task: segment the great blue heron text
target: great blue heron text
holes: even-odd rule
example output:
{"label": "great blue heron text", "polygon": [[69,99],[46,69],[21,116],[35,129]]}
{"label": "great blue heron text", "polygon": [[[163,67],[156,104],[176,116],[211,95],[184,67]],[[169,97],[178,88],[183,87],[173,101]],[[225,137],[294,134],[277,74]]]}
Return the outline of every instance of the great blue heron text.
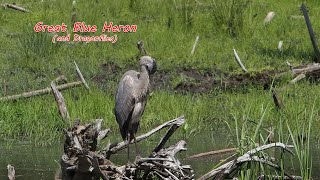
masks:
{"label": "great blue heron text", "polygon": [[[103,27],[101,31],[102,33],[107,32],[111,32],[115,33],[122,32],[127,33],[136,32],[137,30],[137,25],[114,25],[113,22],[108,22],[110,23],[104,22]],[[57,32],[67,32],[68,30],[68,26],[64,23],[63,23],[60,25],[46,25],[42,22],[38,22],[34,27],[34,31],[37,32],[48,32],[52,33]],[[84,23],[86,22],[77,22],[73,24],[73,32],[97,32],[97,25],[88,25]]]}
{"label": "great blue heron text", "polygon": [[68,30],[68,26],[64,23],[63,23],[56,25],[47,25],[42,22],[37,22],[34,27],[34,31],[38,33],[42,32],[57,33],[68,33],[65,35],[55,34],[52,38],[52,43],[59,42],[69,42],[70,40],[74,42],[87,42],[85,43],[94,42],[109,42],[113,43],[117,42],[118,37],[115,33],[129,33],[133,33],[137,32],[137,25],[134,24],[130,25],[117,25],[112,22],[104,22],[103,27],[102,25],[101,32],[104,33],[114,33],[114,34],[113,35],[107,34],[109,35],[103,34],[99,35],[93,34],[95,35],[88,35],[86,34],[85,36],[77,34],[75,33],[95,33],[99,30],[98,29],[97,25],[91,25],[87,24],[84,22],[75,22],[73,25],[72,29],[73,35],[73,39],[70,38],[71,36]]}

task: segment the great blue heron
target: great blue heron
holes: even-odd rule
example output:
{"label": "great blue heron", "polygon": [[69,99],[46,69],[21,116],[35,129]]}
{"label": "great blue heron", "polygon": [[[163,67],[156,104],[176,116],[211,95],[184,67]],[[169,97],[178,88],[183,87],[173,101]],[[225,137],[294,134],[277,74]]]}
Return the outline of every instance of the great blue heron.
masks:
{"label": "great blue heron", "polygon": [[115,104],[115,114],[123,140],[127,140],[128,146],[128,162],[129,160],[129,145],[132,139],[134,140],[136,149],[136,155],[140,156],[138,148],[136,142],[135,133],[137,132],[142,114],[143,114],[147,100],[150,85],[149,82],[149,74],[155,73],[157,66],[155,60],[149,56],[144,56],[140,58],[140,66],[141,72],[139,72],[132,70],[127,71],[122,77],[119,83],[116,95]]}

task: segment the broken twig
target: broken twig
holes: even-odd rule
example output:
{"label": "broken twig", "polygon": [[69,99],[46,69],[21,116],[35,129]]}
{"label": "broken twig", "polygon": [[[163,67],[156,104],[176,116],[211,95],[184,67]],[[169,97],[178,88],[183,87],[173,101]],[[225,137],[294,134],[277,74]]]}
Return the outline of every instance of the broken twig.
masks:
{"label": "broken twig", "polygon": [[275,180],[302,180],[304,179],[300,176],[289,176],[291,177],[287,176],[283,176],[285,177],[273,175],[262,175],[258,177],[258,180],[270,179]]}
{"label": "broken twig", "polygon": [[147,55],[147,53],[144,47],[144,44],[142,40],[141,40],[137,42],[137,46],[139,50],[141,56],[142,55],[144,55],[142,56]]}
{"label": "broken twig", "polygon": [[90,91],[90,89],[81,72],[78,66],[74,60],[75,68],[76,66],[76,71],[81,81],[87,90]]}
{"label": "broken twig", "polygon": [[245,67],[242,63],[235,49],[233,49],[234,55],[235,58],[238,63],[244,72],[248,73],[247,69]]}
{"label": "broken twig", "polygon": [[62,95],[58,90],[54,82],[51,83],[51,88],[53,93],[58,106],[59,112],[61,116],[65,122],[68,121],[70,126],[71,126],[69,113],[68,112],[67,108],[65,104],[65,101]]}
{"label": "broken twig", "polygon": [[193,55],[195,51],[197,44],[199,40],[199,36],[197,36],[194,43],[192,48],[191,55]]}
{"label": "broken twig", "polygon": [[31,12],[31,11],[24,8],[16,5],[14,4],[5,4],[4,6],[8,8],[9,8],[23,12]]}
{"label": "broken twig", "polygon": [[284,106],[281,99],[280,98],[277,93],[274,89],[270,90],[272,91],[272,96],[275,106],[279,109],[283,108]]}
{"label": "broken twig", "polygon": [[305,78],[307,76],[303,73],[301,74],[300,74],[294,78],[294,79],[289,82],[290,84],[294,84],[299,81]]}
{"label": "broken twig", "polygon": [[304,19],[304,16],[296,15],[291,15],[290,18],[293,19]]}
{"label": "broken twig", "polygon": [[226,148],[228,149],[223,149],[219,150],[211,151],[203,153],[196,154],[188,157],[187,159],[202,158],[208,156],[212,156],[226,154],[233,153],[238,150],[236,149],[238,148]]}

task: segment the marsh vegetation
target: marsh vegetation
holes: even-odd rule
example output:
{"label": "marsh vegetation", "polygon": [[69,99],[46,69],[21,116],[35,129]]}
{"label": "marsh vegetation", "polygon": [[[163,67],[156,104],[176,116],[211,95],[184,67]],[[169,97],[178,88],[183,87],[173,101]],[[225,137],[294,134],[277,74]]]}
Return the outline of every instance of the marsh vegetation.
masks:
{"label": "marsh vegetation", "polygon": [[[137,40],[143,40],[147,53],[157,60],[159,71],[151,77],[153,91],[141,121],[141,134],[158,125],[184,114],[187,120],[180,132],[184,139],[193,142],[188,147],[191,152],[200,153],[196,141],[202,141],[208,135],[212,138],[207,141],[214,141],[228,134],[229,144],[218,148],[235,147],[239,148],[238,153],[242,154],[260,144],[267,143],[270,129],[274,132],[274,141],[294,145],[295,159],[293,174],[303,176],[304,179],[320,175],[311,170],[319,169],[318,152],[320,121],[319,123],[320,92],[317,78],[303,80],[293,85],[287,84],[293,78],[290,73],[278,79],[277,73],[289,71],[286,61],[295,66],[312,63],[315,58],[304,19],[292,17],[302,15],[300,9],[301,1],[297,0],[275,1],[252,0],[228,1],[211,0],[193,1],[189,0],[101,1],[78,1],[74,4],[70,1],[59,0],[53,1],[37,1],[21,0],[18,4],[32,11],[29,14],[7,9],[0,9],[0,95],[5,96],[49,87],[52,80],[62,74],[71,82],[78,79],[74,69],[73,60],[78,63],[91,88],[90,94],[83,88],[74,88],[62,92],[72,120],[78,119],[85,120],[104,118],[104,126],[112,128],[114,136],[119,136],[118,129],[113,112],[116,86],[123,73],[129,69],[138,69],[139,52],[136,46]],[[60,117],[52,94],[14,101],[0,102],[0,136],[2,142],[27,142],[40,148],[62,142],[62,129],[68,126]],[[97,26],[98,31],[94,33],[83,32],[79,35],[101,35],[104,22],[112,22],[116,24],[137,24],[137,33],[117,33],[118,39],[116,43],[95,42],[85,43],[50,43],[54,33],[37,33],[32,29],[39,21],[54,25],[65,23],[68,27],[68,33],[73,34],[72,27],[75,21]],[[320,11],[320,1],[311,0],[306,2],[315,33],[320,32],[320,23],[318,19]],[[237,176],[242,179],[249,179],[263,171],[266,175],[270,170],[262,168],[258,163],[248,167]],[[243,73],[234,59],[232,49],[235,48],[250,73]],[[279,88],[277,92],[284,105],[280,110],[273,105],[272,88]],[[269,11],[275,12],[275,18],[269,23],[262,22]],[[285,155],[279,163],[281,168],[285,168],[291,157]],[[199,40],[193,54],[190,53],[197,35]],[[203,151],[215,150],[217,143],[213,143],[211,148],[205,147]],[[277,49],[278,41],[283,41],[282,51]],[[206,136],[201,133],[208,132]]]}

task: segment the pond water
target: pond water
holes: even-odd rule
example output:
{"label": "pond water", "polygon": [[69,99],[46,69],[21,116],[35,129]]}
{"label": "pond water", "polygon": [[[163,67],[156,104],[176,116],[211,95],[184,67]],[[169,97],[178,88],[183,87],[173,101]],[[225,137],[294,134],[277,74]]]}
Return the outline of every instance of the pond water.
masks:
{"label": "pond water", "polygon": [[[47,147],[35,147],[27,142],[21,142],[10,145],[10,148],[7,147],[7,144],[2,142],[0,145],[0,179],[6,179],[7,173],[6,165],[10,164],[15,167],[17,180],[49,180],[53,178],[59,166],[59,161],[63,151],[63,145],[61,143]],[[228,148],[231,147],[235,147],[235,143],[230,136],[226,135],[228,132],[219,131],[219,133],[204,131],[196,135],[187,137],[187,151],[180,154],[178,157],[181,160],[183,164],[191,164],[197,176],[203,175],[207,172],[223,159],[226,158],[232,154],[228,154],[221,156],[208,156],[204,158],[188,160],[185,158],[191,155],[203,152]],[[312,170],[314,179],[320,179],[320,145],[317,143],[312,143],[312,146],[310,150],[313,156],[313,163]],[[144,142],[139,143],[142,154],[146,156],[155,146],[160,138],[159,136],[155,136]],[[296,159],[287,158],[286,169],[291,173],[298,175],[300,174],[299,169],[295,169],[292,167],[298,167]],[[126,149],[117,154],[112,156],[111,159],[114,163],[119,164],[126,163],[127,159]],[[175,144],[178,140],[183,139],[183,135],[179,134],[173,136],[170,141],[167,142],[167,145]],[[132,159],[135,157],[134,144],[131,149]],[[113,135],[109,138],[120,140],[118,135]]]}

